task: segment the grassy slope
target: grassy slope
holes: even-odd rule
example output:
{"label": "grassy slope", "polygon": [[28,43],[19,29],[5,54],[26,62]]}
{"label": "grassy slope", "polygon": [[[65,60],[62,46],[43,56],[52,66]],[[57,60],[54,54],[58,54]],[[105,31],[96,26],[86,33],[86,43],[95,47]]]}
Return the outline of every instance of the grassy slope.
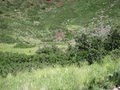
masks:
{"label": "grassy slope", "polygon": [[[53,38],[55,32],[59,30],[61,30],[65,32],[67,32],[69,27],[71,27],[71,25],[76,25],[76,26],[75,28],[69,28],[72,29],[78,30],[81,28],[77,26],[82,26],[83,27],[92,22],[92,18],[94,17],[99,18],[99,15],[103,15],[104,16],[108,15],[108,18],[105,19],[107,19],[111,18],[113,21],[113,23],[119,24],[120,16],[119,10],[120,6],[119,4],[119,0],[89,0],[91,1],[85,0],[76,0],[72,2],[65,2],[65,3],[61,8],[57,8],[55,5],[51,4],[44,5],[43,7],[47,8],[44,10],[41,9],[42,6],[31,6],[27,7],[27,3],[24,1],[13,0],[15,1],[17,1],[13,3],[12,1],[10,2],[14,4],[11,4],[1,3],[0,10],[2,12],[0,15],[0,34],[4,35],[8,35],[12,37],[13,38],[23,40],[31,43],[33,42],[25,38],[34,38],[34,41],[37,40],[36,43],[47,40],[50,41],[51,38]],[[52,8],[51,11],[47,11],[48,8]],[[65,37],[67,37],[68,38],[73,37],[72,36],[72,35],[69,37],[69,35]],[[101,11],[104,11],[102,14]]]}
{"label": "grassy slope", "polygon": [[[119,68],[120,63],[119,59],[116,61],[111,60],[111,57],[108,56],[103,59],[103,63],[101,64],[96,63],[90,66],[83,64],[83,66],[79,68],[75,66],[60,67],[58,66],[55,68],[51,68],[51,67],[40,70],[34,70],[30,73],[31,72],[21,72],[16,76],[12,76],[9,74],[7,78],[0,78],[0,86],[1,90],[89,90],[91,89],[87,89],[89,85],[93,85],[94,87],[95,88],[91,90],[107,90],[102,88],[104,87],[101,87],[101,88],[96,85],[97,83],[101,83],[102,86],[107,85],[107,82],[108,84],[109,88],[113,87],[114,83],[109,81],[110,82],[108,82],[107,77],[110,75],[112,75],[116,68]],[[92,80],[95,80],[95,83],[94,81]],[[112,89],[108,89],[110,90]],[[93,81],[93,84],[92,82]]]}
{"label": "grassy slope", "polygon": [[[91,1],[85,0],[74,0],[73,2],[67,1],[66,0],[64,4],[61,8],[57,8],[54,4],[46,4],[38,6],[34,5],[35,6],[30,6],[26,1],[26,0],[21,1],[21,0],[13,0],[8,3],[7,1],[1,1],[0,6],[0,42],[4,43],[8,43],[8,42],[12,43],[27,42],[31,44],[33,44],[41,46],[42,42],[53,42],[54,40],[54,38],[55,32],[60,31],[62,31],[66,33],[66,37],[65,41],[67,41],[74,38],[74,35],[76,35],[76,33],[83,30],[83,28],[96,26],[95,24],[100,23],[114,25],[112,24],[119,25],[120,23],[120,8],[120,1],[118,0],[89,0]],[[10,52],[11,51],[15,51],[16,53],[16,50],[11,48]],[[29,50],[25,50],[22,52],[26,51],[28,51],[24,53],[28,53]],[[52,9],[50,11],[46,11],[50,8]],[[100,17],[103,16],[103,17],[101,20]],[[41,9],[44,8],[45,8],[45,10]],[[91,23],[95,22],[92,25]],[[5,48],[7,47],[2,47],[2,46],[0,47]],[[3,51],[1,48],[0,51]],[[73,33],[71,32],[72,30],[73,32]],[[97,19],[92,19],[95,18]]]}

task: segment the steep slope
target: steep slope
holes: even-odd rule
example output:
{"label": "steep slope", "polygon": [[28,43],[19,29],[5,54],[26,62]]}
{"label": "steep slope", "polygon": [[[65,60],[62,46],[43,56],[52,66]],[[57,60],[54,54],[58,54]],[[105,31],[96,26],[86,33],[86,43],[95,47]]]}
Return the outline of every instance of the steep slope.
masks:
{"label": "steep slope", "polygon": [[46,42],[51,42],[55,41],[55,33],[57,32],[61,32],[61,31],[65,33],[65,36],[64,41],[66,41],[73,38],[74,35],[82,29],[81,27],[91,27],[99,25],[102,21],[104,25],[110,24],[114,25],[119,25],[120,17],[120,1],[118,0],[70,0],[59,2],[61,1],[50,2],[50,1],[45,3],[37,2],[40,0],[34,0],[36,1],[30,0],[31,1],[25,0],[1,0],[0,7],[0,42],[6,43],[23,42],[35,43]]}

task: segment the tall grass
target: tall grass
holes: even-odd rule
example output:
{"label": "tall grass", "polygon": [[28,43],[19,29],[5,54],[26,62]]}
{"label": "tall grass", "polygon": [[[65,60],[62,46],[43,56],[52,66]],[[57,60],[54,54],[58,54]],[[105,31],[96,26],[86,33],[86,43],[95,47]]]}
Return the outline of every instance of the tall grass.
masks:
{"label": "tall grass", "polygon": [[47,67],[43,69],[34,70],[31,72],[21,72],[16,75],[18,76],[13,76],[10,74],[5,78],[0,77],[0,89],[3,90],[110,90],[112,86],[113,88],[114,83],[111,81],[109,81],[108,76],[113,74],[112,73],[116,70],[114,69],[119,68],[120,63],[119,59],[115,61],[111,60],[111,58],[110,56],[106,56],[102,61],[101,63],[95,63],[91,65],[88,65],[84,63],[82,67],[78,67],[73,65],[74,66],[68,66],[64,67],[56,66],[54,68],[52,67]]}

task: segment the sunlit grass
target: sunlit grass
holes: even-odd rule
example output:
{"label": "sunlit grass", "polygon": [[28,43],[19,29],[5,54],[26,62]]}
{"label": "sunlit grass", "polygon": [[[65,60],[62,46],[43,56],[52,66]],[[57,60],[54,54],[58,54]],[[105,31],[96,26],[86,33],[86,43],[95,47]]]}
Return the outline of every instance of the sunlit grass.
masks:
{"label": "sunlit grass", "polygon": [[0,51],[5,52],[10,52],[17,53],[30,55],[35,54],[35,53],[38,48],[39,47],[26,48],[14,48],[14,45],[16,44],[7,44],[3,43],[5,44],[1,43],[0,44]]}
{"label": "sunlit grass", "polygon": [[[101,64],[96,63],[92,65],[83,64],[83,66],[82,67],[72,66],[60,67],[62,66],[55,66],[55,68],[51,67],[47,67],[43,69],[34,70],[31,72],[21,72],[16,75],[18,76],[13,76],[10,74],[6,77],[8,78],[0,78],[0,86],[1,90],[88,90],[88,85],[92,83],[90,82],[94,79],[98,80],[103,82],[106,77],[107,76],[113,72],[114,72],[114,69],[118,67],[120,64],[119,60],[117,61],[113,61],[108,55],[105,59],[104,57],[103,63]],[[101,88],[101,89],[95,86],[95,89],[93,90],[105,90]],[[111,82],[110,82],[111,84],[113,83]]]}
{"label": "sunlit grass", "polygon": [[[14,48],[15,44],[10,44],[0,43],[0,51],[3,52],[9,52],[22,54],[31,55],[35,54],[35,52],[39,49],[37,48],[42,48],[42,47],[51,45],[51,42],[50,44],[48,43],[41,43],[39,46],[39,43],[36,47],[26,48]],[[66,44],[61,44],[63,43],[59,44],[56,44],[56,46],[62,50],[66,50],[68,47],[68,45]]]}

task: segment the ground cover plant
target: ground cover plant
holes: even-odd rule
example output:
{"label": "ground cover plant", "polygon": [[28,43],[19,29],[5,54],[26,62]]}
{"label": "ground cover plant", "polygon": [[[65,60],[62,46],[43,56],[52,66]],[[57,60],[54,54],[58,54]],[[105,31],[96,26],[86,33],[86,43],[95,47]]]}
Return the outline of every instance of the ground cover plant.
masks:
{"label": "ground cover plant", "polygon": [[111,90],[119,87],[120,85],[120,38],[120,4],[120,0],[0,0],[0,90]]}
{"label": "ground cover plant", "polygon": [[120,64],[119,59],[113,60],[112,60],[110,56],[106,56],[102,61],[103,63],[100,64],[96,63],[95,63],[90,66],[85,63],[82,64],[84,65],[80,68],[74,65],[70,66],[60,67],[62,66],[56,66],[56,68],[52,67],[47,67],[43,69],[32,70],[31,72],[25,71],[20,72],[15,76],[14,76],[10,74],[5,78],[0,77],[0,86],[2,90],[7,90],[5,89],[14,90],[21,89],[26,90],[24,89],[35,90],[43,90],[41,89],[50,90],[87,90],[102,90],[100,89],[107,90],[111,90],[114,86],[119,84],[119,66]]}
{"label": "ground cover plant", "polygon": [[[35,55],[29,55],[13,53],[6,53],[0,52],[1,62],[1,70],[2,70],[3,67],[3,71],[0,73],[4,75],[4,74],[8,75],[7,74],[12,72],[11,70],[14,70],[14,72],[15,72],[22,68],[24,69],[24,68],[28,69],[27,68],[31,69],[33,68],[37,68],[41,67],[42,68],[45,64],[45,66],[50,65],[48,66],[60,65],[64,66],[67,65],[71,65],[75,64],[79,66],[81,62],[89,62],[87,63],[91,64],[95,62],[97,62],[99,63],[102,58],[107,55],[110,55],[111,51],[115,50],[117,53],[113,53],[116,55],[116,58],[119,54],[120,41],[118,37],[120,37],[119,34],[119,30],[117,33],[116,28],[114,32],[114,30],[111,31],[115,33],[109,33],[109,34],[105,40],[102,43],[102,41],[101,37],[95,37],[93,40],[93,37],[89,37],[84,34],[80,34],[82,35],[78,38],[77,39],[77,43],[75,47],[70,46],[67,51],[63,51],[57,47],[55,46],[49,46],[42,48],[40,48],[37,50]],[[113,36],[112,40],[110,40],[111,42],[109,43],[108,44],[108,47],[107,47],[106,39],[109,39],[111,35],[112,38]],[[111,44],[113,45],[109,46],[111,43],[112,41],[113,43]],[[118,42],[114,43],[114,41],[115,40]],[[115,47],[113,48],[109,50],[111,47]],[[4,67],[6,72],[4,73]],[[15,71],[16,66],[17,67],[16,71]],[[99,44],[99,45],[96,44],[100,43]],[[118,39],[115,38],[117,37]],[[7,66],[10,66],[10,68],[9,67]],[[80,39],[80,43],[79,41]],[[8,72],[7,70],[8,69]],[[108,42],[108,40],[107,41]]]}
{"label": "ground cover plant", "polygon": [[[118,27],[113,30],[110,31],[109,34],[106,35],[106,38],[103,38],[99,36],[93,36],[93,34],[91,33],[86,33],[88,34],[83,33],[80,35],[76,37],[76,45],[74,46],[69,46],[67,50],[65,51],[63,51],[59,48],[53,45],[54,46],[48,46],[41,48],[38,49],[34,55],[29,55],[7,52],[0,52],[0,74],[1,78],[6,78],[10,75],[9,74],[15,77],[20,73],[23,72],[32,72],[37,69],[38,70],[44,69],[43,70],[47,67],[54,68],[56,68],[56,66],[60,66],[60,70],[62,67],[63,69],[68,67],[75,66],[75,68],[82,68],[87,65],[87,68],[89,68],[95,65],[95,68],[102,65],[108,70],[110,69],[110,71],[108,72],[106,71],[102,73],[106,75],[102,77],[90,76],[91,79],[82,83],[81,86],[83,83],[83,87],[78,85],[74,87],[70,87],[70,83],[71,82],[69,82],[65,84],[69,86],[65,86],[65,88],[70,90],[75,89],[83,88],[87,90],[105,89],[105,90],[111,88],[115,85],[119,85],[119,62],[120,48],[119,29]],[[54,90],[60,88],[58,89],[63,89],[63,88],[58,86],[54,87],[47,86],[43,88],[47,88],[50,90]],[[96,76],[98,71],[95,70],[95,72],[91,71],[92,72],[93,72]],[[74,78],[76,78],[77,77],[67,76],[73,79]],[[112,63],[114,65],[113,67],[109,67]],[[104,64],[108,64],[108,66],[104,66]],[[27,87],[26,86],[25,84],[25,87],[23,85],[22,88],[23,88]],[[42,87],[37,87],[37,86],[33,88],[40,88]],[[71,84],[72,85],[77,82],[76,81],[75,82]],[[115,65],[116,63],[118,63],[116,67]],[[30,88],[32,87],[28,87],[26,88]],[[71,74],[71,75],[75,76],[72,74]]]}
{"label": "ground cover plant", "polygon": [[[21,37],[25,39],[27,42],[34,43],[27,39],[28,38],[32,38],[36,40],[37,39],[44,41],[48,40],[49,41],[54,41],[54,33],[60,30],[66,33],[66,40],[70,40],[75,34],[82,30],[81,27],[90,27],[96,25],[97,23],[101,23],[104,22],[103,25],[105,24],[116,25],[114,24],[119,25],[119,19],[120,21],[119,14],[119,0],[114,0],[116,1],[110,0],[112,1],[106,0],[97,1],[93,0],[89,1],[87,0],[81,1],[83,0],[75,0],[71,1],[71,0],[66,1],[62,1],[64,2],[63,7],[62,5],[59,9],[56,5],[59,1],[53,0],[56,2],[49,4],[51,3],[46,3],[42,4],[37,0],[33,1],[23,0],[24,1],[12,0],[14,1],[4,0],[6,1],[1,1],[0,6],[0,11],[2,12],[0,15],[0,34],[5,36],[1,38],[0,37],[1,40],[0,41],[6,43],[7,43],[6,40],[8,41],[8,37],[9,35],[10,39],[8,43],[11,42],[17,42],[18,40],[22,41],[21,38]],[[76,27],[71,27],[71,26],[75,26]],[[36,43],[39,43],[37,40]],[[15,40],[15,41],[13,40],[14,38]]]}

